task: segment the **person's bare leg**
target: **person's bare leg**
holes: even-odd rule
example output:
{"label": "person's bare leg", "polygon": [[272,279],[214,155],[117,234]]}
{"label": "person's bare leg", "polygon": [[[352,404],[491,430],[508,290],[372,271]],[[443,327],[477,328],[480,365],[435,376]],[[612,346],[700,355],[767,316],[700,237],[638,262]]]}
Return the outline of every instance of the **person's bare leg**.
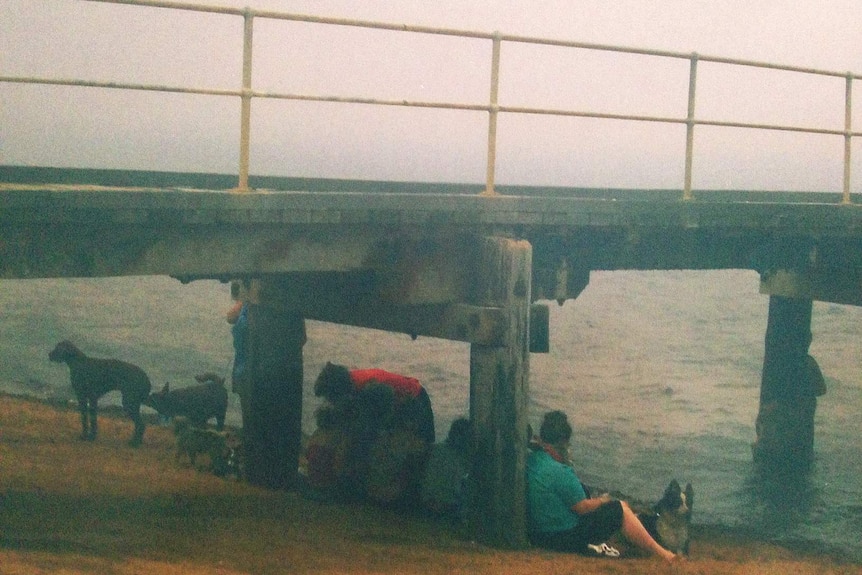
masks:
{"label": "person's bare leg", "polygon": [[626,502],[620,501],[623,511],[622,534],[634,545],[643,550],[669,561],[673,560],[677,555],[659,545],[651,536]]}

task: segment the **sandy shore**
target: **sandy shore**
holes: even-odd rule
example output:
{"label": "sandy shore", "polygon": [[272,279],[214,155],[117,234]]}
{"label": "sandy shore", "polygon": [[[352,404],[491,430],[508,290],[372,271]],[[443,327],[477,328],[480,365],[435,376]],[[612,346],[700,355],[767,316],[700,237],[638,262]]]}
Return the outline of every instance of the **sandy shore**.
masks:
{"label": "sandy shore", "polygon": [[141,449],[125,446],[132,429],[129,422],[108,413],[100,416],[100,437],[93,443],[78,441],[79,423],[75,410],[30,399],[0,395],[0,574],[180,574],[375,573],[423,574],[556,574],[683,573],[788,575],[792,574],[862,574],[862,566],[812,550],[793,550],[696,525],[690,558],[674,566],[626,552],[621,559],[597,559],[531,550],[495,550],[473,542],[463,533],[435,520],[407,516],[366,505],[339,505],[310,500],[297,493],[272,492],[232,480],[221,479],[175,460],[173,435],[168,428],[149,426]]}

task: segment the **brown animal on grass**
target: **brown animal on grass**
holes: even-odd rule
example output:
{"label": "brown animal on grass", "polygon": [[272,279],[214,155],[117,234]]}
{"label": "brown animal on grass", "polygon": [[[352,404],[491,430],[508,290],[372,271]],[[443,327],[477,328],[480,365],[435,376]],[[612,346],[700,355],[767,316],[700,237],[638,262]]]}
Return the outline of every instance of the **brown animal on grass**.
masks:
{"label": "brown animal on grass", "polygon": [[227,432],[198,427],[188,418],[180,416],[174,419],[174,432],[177,438],[176,462],[180,462],[183,458],[187,458],[191,466],[196,468],[196,463],[198,455],[208,455],[210,462],[209,468],[217,475],[222,476],[232,473],[238,474],[235,450],[230,446],[231,442]]}
{"label": "brown animal on grass", "polygon": [[110,391],[119,390],[122,395],[122,406],[125,413],[134,423],[134,433],[128,445],[137,446],[141,444],[145,428],[145,424],[140,414],[141,403],[149,395],[151,387],[149,378],[142,369],[132,364],[114,359],[101,359],[89,357],[69,341],[65,340],[58,343],[48,356],[50,361],[67,364],[70,371],[70,381],[78,402],[82,426],[82,439],[90,441],[95,439],[98,431],[97,412],[99,398]]}
{"label": "brown animal on grass", "polygon": [[208,420],[212,418],[216,418],[216,427],[220,432],[224,427],[228,400],[224,377],[208,372],[194,377],[200,384],[174,390],[170,390],[170,386],[167,382],[161,391],[152,393],[142,403],[154,409],[163,417],[170,418],[181,416],[187,416],[196,427],[205,427]]}

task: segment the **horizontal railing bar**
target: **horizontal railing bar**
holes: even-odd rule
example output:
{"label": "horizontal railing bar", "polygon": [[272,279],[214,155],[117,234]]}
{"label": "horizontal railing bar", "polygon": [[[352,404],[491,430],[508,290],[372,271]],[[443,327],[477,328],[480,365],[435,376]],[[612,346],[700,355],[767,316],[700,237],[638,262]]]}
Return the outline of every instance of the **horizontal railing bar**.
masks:
{"label": "horizontal railing bar", "polygon": [[[249,15],[261,18],[386,30],[492,40],[497,37],[506,42],[520,43],[573,48],[690,60],[695,54],[687,52],[628,47],[626,46],[551,39],[529,36],[415,25],[399,24],[364,20],[317,16],[247,8],[243,9],[197,4],[188,4],[167,0],[85,0],[92,2],[167,8],[235,15]],[[696,54],[697,58],[701,61],[833,77],[850,78],[862,81],[862,74],[798,66],[778,64],[760,61]]]}
{"label": "horizontal railing bar", "polygon": [[737,59],[722,57],[698,55],[699,60],[707,62],[752,67],[775,70],[833,77],[847,78],[851,78],[855,80],[862,80],[862,74],[849,72],[850,71],[842,72],[808,67],[804,67],[771,63],[753,60]]}
{"label": "horizontal railing bar", "polygon": [[236,15],[249,15],[258,18],[355,27],[384,30],[455,36],[480,39],[490,39],[494,38],[494,33],[456,29],[442,28],[427,26],[401,24],[332,17],[326,17],[247,8],[234,8],[222,7],[200,4],[188,4],[175,2],[167,0],[85,0],[90,2],[133,5],[150,7],[180,9],[192,11]]}
{"label": "horizontal railing bar", "polygon": [[[646,122],[702,125],[782,131],[828,135],[859,136],[862,132],[848,132],[842,129],[815,128],[800,126],[777,125],[713,120],[689,120],[685,118],[578,111],[572,110],[533,108],[529,107],[499,105],[493,108],[498,112],[532,115],[546,115]],[[252,91],[253,97],[301,101],[343,103],[406,107],[431,108],[490,112],[493,106],[481,104],[466,104],[439,102],[400,100],[385,100],[381,99],[341,96],[320,96]]]}
{"label": "horizontal railing bar", "polygon": [[[174,86],[128,83],[82,80],[16,77],[12,76],[0,76],[0,82],[28,84],[54,85],[67,86],[102,88],[179,93],[225,96],[243,96],[242,90],[197,88],[191,88]],[[91,1],[104,1],[102,0],[87,0]]]}
{"label": "horizontal railing bar", "polygon": [[579,111],[575,110],[549,109],[500,105],[497,110],[501,112],[532,115],[548,115],[570,117],[605,119],[665,123],[686,124],[687,120],[683,118],[637,115]]}
{"label": "horizontal railing bar", "polygon": [[489,111],[490,106],[486,104],[466,104],[442,102],[399,100],[391,100],[370,98],[342,96],[321,96],[251,91],[252,96],[258,98],[278,99],[300,101],[342,103],[408,107],[449,109],[473,111]]}
{"label": "horizontal railing bar", "polygon": [[[621,114],[595,112],[573,111],[554,109],[546,109],[506,106],[502,105],[498,107],[498,111],[524,114],[565,116],[604,119],[664,123],[703,125],[726,127],[744,128],[785,131],[830,135],[849,135],[844,129],[834,129],[812,128],[801,126],[776,125],[710,120],[689,120],[685,118],[679,118]],[[862,132],[848,132],[852,136],[862,135]]]}
{"label": "horizontal railing bar", "polygon": [[502,34],[501,39],[509,42],[522,43],[611,52],[626,53],[635,55],[656,56],[677,59],[691,60],[695,56],[701,61],[784,71],[845,78],[862,79],[862,74],[856,74],[831,70],[780,64],[752,60],[704,55],[697,53],[638,48],[616,45],[549,39],[537,37]]}
{"label": "horizontal railing bar", "polygon": [[210,5],[182,3],[168,0],[84,0],[89,2],[114,4],[131,5],[147,7],[164,8],[190,11],[234,15],[242,15],[246,13],[246,9],[242,8],[226,7]]}
{"label": "horizontal railing bar", "polygon": [[333,25],[381,30],[462,37],[466,38],[491,40],[495,37],[495,33],[416,25],[390,23],[331,17],[327,17],[269,11],[253,10],[250,12],[256,17],[308,23]]}
{"label": "horizontal railing bar", "polygon": [[[837,129],[812,128],[797,126],[776,125],[752,123],[711,120],[697,120],[693,123],[700,125],[719,127],[743,128],[804,133],[831,135],[839,135],[844,136],[849,134],[844,129]],[[857,135],[862,135],[862,132],[850,132],[850,136]]]}
{"label": "horizontal railing bar", "polygon": [[[455,110],[489,112],[492,106],[485,104],[473,104],[442,102],[378,99],[374,98],[331,96],[318,96],[298,94],[253,91],[247,94],[255,98],[278,99],[296,101],[340,103]],[[118,89],[190,94],[240,97],[244,95],[243,90],[195,88],[159,85],[29,77],[0,76],[0,82]],[[498,112],[531,115],[544,115],[660,123],[686,124],[690,121],[685,118],[610,113],[500,105],[496,107]],[[862,132],[833,129],[713,120],[705,120],[697,119],[692,124],[719,127],[743,128],[830,135],[837,135],[857,137],[862,136]],[[88,0],[92,1],[114,1],[121,2],[133,0]]]}

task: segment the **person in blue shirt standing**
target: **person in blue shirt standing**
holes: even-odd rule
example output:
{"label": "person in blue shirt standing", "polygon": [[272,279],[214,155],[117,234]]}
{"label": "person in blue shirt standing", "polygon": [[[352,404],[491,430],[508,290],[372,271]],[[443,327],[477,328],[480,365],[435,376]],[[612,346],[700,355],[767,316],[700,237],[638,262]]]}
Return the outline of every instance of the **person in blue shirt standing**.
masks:
{"label": "person in blue shirt standing", "polygon": [[234,351],[234,359],[232,373],[232,390],[236,393],[241,394],[243,383],[243,379],[247,361],[246,342],[248,329],[247,304],[242,301],[237,301],[229,310],[226,315],[228,323],[231,324],[231,329]]}
{"label": "person in blue shirt standing", "polygon": [[567,455],[572,433],[566,414],[560,411],[552,411],[545,414],[540,430],[540,442],[528,456],[526,463],[526,474],[529,540],[536,546],[557,551],[583,553],[590,549],[603,556],[618,556],[618,552],[604,543],[618,532],[636,547],[668,561],[674,560],[677,556],[657,543],[650,535],[627,503],[604,495],[600,497],[589,497],[571,465]]}

